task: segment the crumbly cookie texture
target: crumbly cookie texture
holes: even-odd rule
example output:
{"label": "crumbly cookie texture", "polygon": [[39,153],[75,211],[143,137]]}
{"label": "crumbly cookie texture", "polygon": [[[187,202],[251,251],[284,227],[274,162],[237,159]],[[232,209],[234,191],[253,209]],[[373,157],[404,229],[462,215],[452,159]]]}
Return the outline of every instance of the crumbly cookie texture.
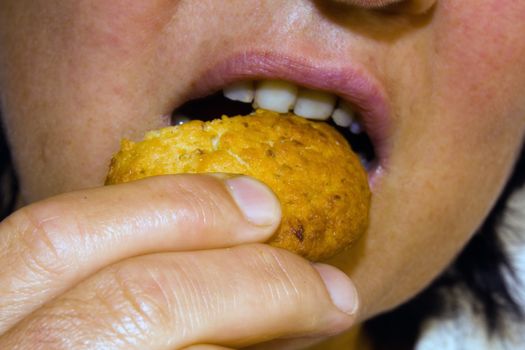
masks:
{"label": "crumbly cookie texture", "polygon": [[215,172],[249,175],[265,183],[275,192],[281,203],[283,215],[281,225],[268,243],[297,253],[313,261],[324,260],[336,254],[360,237],[367,230],[370,198],[367,175],[358,158],[342,135],[326,123],[314,122],[289,114],[280,114],[258,109],[254,114],[247,116],[225,117],[208,122],[196,121],[147,133],[143,141],[135,143],[128,140],[122,140],[120,151],[113,158],[106,181],[107,185],[122,183],[157,175],[185,173],[211,173]]}

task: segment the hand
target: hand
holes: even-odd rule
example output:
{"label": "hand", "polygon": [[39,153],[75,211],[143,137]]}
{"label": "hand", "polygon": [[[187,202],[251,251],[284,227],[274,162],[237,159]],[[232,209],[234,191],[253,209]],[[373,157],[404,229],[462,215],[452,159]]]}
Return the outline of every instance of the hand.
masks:
{"label": "hand", "polygon": [[352,284],[343,273],[328,265],[314,265],[291,253],[261,244],[272,235],[281,220],[278,200],[264,185],[247,177],[230,178],[205,175],[177,175],[153,178],[127,184],[65,194],[27,206],[0,223],[0,349],[51,349],[162,349],[242,347],[280,338],[309,337],[309,342],[344,330],[352,325],[357,308],[357,298]]}

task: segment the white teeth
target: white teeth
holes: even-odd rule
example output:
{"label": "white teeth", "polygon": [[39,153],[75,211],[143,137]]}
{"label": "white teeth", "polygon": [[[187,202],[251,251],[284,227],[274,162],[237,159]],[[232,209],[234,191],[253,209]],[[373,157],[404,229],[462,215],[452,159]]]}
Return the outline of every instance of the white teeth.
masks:
{"label": "white teeth", "polygon": [[246,81],[242,82],[239,82],[231,85],[223,89],[223,93],[225,97],[231,100],[238,101],[246,103],[252,103],[254,99],[255,93],[254,83],[251,81]]}
{"label": "white teeth", "polygon": [[333,112],[336,102],[336,97],[332,94],[320,91],[316,91],[308,89],[301,89],[298,96],[294,109],[294,113],[305,118],[319,120],[327,120]]}
{"label": "white teeth", "polygon": [[355,116],[355,112],[353,111],[351,107],[344,103],[340,103],[339,107],[332,112],[332,118],[335,124],[341,127],[343,127],[347,128],[351,126],[353,121],[354,121]]}
{"label": "white teeth", "polygon": [[256,108],[262,108],[281,113],[286,113],[293,107],[296,101],[298,88],[293,84],[281,81],[271,80],[260,82],[256,88],[254,106]]}
{"label": "white teeth", "polygon": [[280,113],[286,113],[292,110],[297,115],[308,119],[319,120],[328,120],[331,116],[335,124],[341,127],[349,128],[352,133],[357,134],[363,132],[362,126],[356,119],[356,114],[352,107],[341,101],[336,109],[337,100],[336,96],[327,92],[303,88],[299,88],[294,84],[279,80],[264,80],[257,83],[250,81],[244,81],[233,84],[223,89],[223,93],[225,97],[231,100],[247,103],[251,103],[255,109],[261,108]]}

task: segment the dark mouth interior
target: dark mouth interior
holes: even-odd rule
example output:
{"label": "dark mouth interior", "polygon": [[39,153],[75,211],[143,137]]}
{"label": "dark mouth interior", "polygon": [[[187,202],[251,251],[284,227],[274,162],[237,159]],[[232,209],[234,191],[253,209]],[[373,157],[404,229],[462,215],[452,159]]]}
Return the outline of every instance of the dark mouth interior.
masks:
{"label": "dark mouth interior", "polygon": [[[171,120],[171,125],[178,125],[190,120],[197,120],[209,121],[220,117],[224,115],[231,116],[251,114],[254,110],[251,104],[233,101],[224,97],[221,90],[216,93],[203,98],[189,101],[174,111]],[[350,128],[344,128],[336,125],[330,117],[326,122],[340,132],[350,144],[352,148],[360,157],[364,166],[369,169],[374,165],[376,158],[373,145],[365,131],[357,134],[351,132]]]}

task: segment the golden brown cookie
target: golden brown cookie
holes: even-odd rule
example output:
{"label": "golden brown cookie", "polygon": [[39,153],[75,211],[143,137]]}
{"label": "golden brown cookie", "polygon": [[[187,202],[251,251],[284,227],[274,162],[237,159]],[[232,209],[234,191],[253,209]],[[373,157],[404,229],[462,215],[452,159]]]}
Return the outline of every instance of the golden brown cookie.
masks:
{"label": "golden brown cookie", "polygon": [[184,173],[211,173],[215,172],[249,175],[267,184],[275,192],[281,203],[283,216],[279,229],[269,242],[273,246],[285,248],[314,261],[322,260],[334,255],[352,243],[367,230],[370,195],[366,172],[342,135],[325,123],[314,122],[289,114],[283,115],[268,111],[258,110],[251,116],[224,117],[209,122],[195,121],[147,133],[144,140],[137,143],[127,140],[122,140],[121,149],[112,160],[106,184],[117,184],[156,175]]}

